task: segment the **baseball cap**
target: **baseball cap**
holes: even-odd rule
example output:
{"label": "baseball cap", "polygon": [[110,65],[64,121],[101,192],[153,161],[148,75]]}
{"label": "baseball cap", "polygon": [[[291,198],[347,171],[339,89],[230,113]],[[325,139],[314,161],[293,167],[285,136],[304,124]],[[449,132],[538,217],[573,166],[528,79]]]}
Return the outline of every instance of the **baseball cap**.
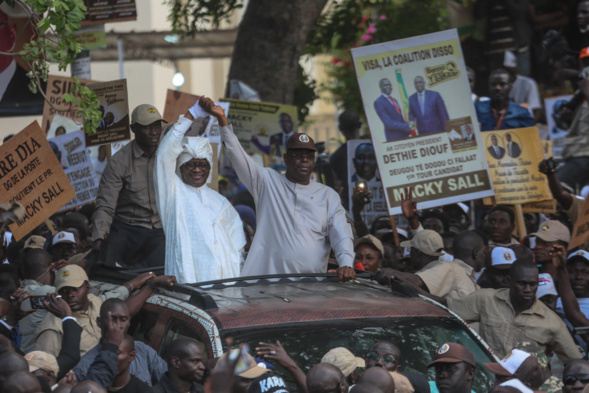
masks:
{"label": "baseball cap", "polygon": [[491,266],[496,268],[503,269],[507,269],[511,267],[511,266],[517,259],[513,250],[509,248],[501,247],[494,247],[491,253]]}
{"label": "baseball cap", "polygon": [[287,145],[287,149],[307,149],[317,151],[314,140],[305,133],[295,133],[288,138]]}
{"label": "baseball cap", "polygon": [[518,379],[512,379],[507,381],[500,384],[499,386],[502,386],[507,387],[507,386],[515,388],[521,392],[522,393],[533,393],[534,391],[526,386]]}
{"label": "baseball cap", "polygon": [[584,250],[579,250],[573,253],[568,256],[567,260],[571,260],[571,259],[576,257],[578,258],[582,258],[586,261],[584,262],[589,262],[589,252],[588,252]]}
{"label": "baseball cap", "polygon": [[44,237],[36,235],[32,235],[29,239],[26,240],[23,248],[26,249],[32,249],[34,248],[43,249],[45,244],[46,240]]}
{"label": "baseball cap", "polygon": [[444,254],[440,251],[444,248],[443,242],[441,236],[437,232],[430,230],[423,230],[416,233],[414,237],[410,240],[399,243],[401,247],[413,247],[426,254],[432,256],[440,256]]}
{"label": "baseball cap", "polygon": [[84,282],[89,280],[87,275],[83,268],[77,265],[68,265],[58,270],[56,274],[55,285],[57,291],[64,287],[68,287],[79,288]]}
{"label": "baseball cap", "polygon": [[365,360],[359,357],[354,356],[349,350],[343,347],[338,347],[333,349],[332,349],[325,354],[321,360],[321,363],[329,363],[339,368],[346,377],[350,375],[358,367],[363,368],[365,367]]}
{"label": "baseball cap", "polygon": [[290,393],[283,378],[275,374],[269,374],[267,375],[263,375],[259,377],[255,380],[250,383],[248,389],[247,393]]}
{"label": "baseball cap", "polygon": [[360,245],[363,244],[369,244],[373,246],[384,256],[384,248],[381,241],[377,238],[374,236],[370,234],[369,234],[357,239],[354,243],[354,249]]}
{"label": "baseball cap", "polygon": [[536,295],[538,299],[546,295],[552,295],[559,296],[555,288],[554,281],[551,275],[547,273],[540,273],[539,276],[539,280],[538,287]]}
{"label": "baseball cap", "polygon": [[483,363],[484,367],[495,374],[501,376],[509,376],[513,375],[526,359],[533,355],[526,352],[518,349],[514,349],[509,353],[498,363]]}
{"label": "baseball cap", "polygon": [[529,235],[538,237],[543,240],[549,242],[557,241],[561,241],[569,243],[571,237],[569,229],[565,225],[560,222],[556,220],[549,220],[542,223],[538,231]]}
{"label": "baseball cap", "polygon": [[389,372],[394,381],[395,393],[413,393],[414,389],[411,383],[408,378],[401,374],[397,372]]}
{"label": "baseball cap", "polygon": [[467,348],[459,344],[455,343],[444,343],[438,350],[435,355],[434,360],[427,367],[431,367],[435,364],[440,363],[457,363],[464,362],[469,364],[475,367],[475,360],[474,356],[471,351]]}
{"label": "baseball cap", "polygon": [[145,126],[149,125],[157,121],[162,121],[168,123],[166,120],[164,120],[158,110],[152,105],[147,104],[143,104],[138,106],[133,110],[131,120],[131,125],[138,124]]}
{"label": "baseball cap", "polygon": [[24,357],[27,361],[29,365],[29,372],[33,372],[39,369],[47,371],[52,371],[56,377],[59,372],[59,366],[55,357],[47,352],[41,351],[33,351],[26,354]]}
{"label": "baseball cap", "polygon": [[579,59],[587,57],[589,57],[589,47],[586,47],[582,49],[579,56]]}
{"label": "baseball cap", "polygon": [[55,245],[61,243],[76,243],[73,233],[64,231],[60,231],[62,232],[59,232],[54,236],[52,241],[52,245]]}
{"label": "baseball cap", "polygon": [[[247,354],[244,358],[243,355],[236,364],[234,373],[239,376],[243,378],[250,379],[255,379],[266,373],[271,372],[266,367],[264,363],[257,363],[255,359],[251,355]],[[229,354],[240,350],[238,349],[234,349],[230,351],[223,354],[219,359],[218,364],[223,364],[229,361]]]}

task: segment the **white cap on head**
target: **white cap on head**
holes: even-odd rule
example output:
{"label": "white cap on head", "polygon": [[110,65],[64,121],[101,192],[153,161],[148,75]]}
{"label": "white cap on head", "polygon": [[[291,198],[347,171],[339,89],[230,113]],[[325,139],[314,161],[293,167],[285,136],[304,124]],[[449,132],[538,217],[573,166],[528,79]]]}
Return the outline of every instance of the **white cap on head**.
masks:
{"label": "white cap on head", "polygon": [[55,245],[61,243],[76,243],[73,233],[65,231],[60,231],[62,232],[59,232],[54,236],[52,241],[52,245]]}
{"label": "white cap on head", "polygon": [[[180,177],[180,167],[187,162],[193,159],[203,159],[207,160],[212,169],[213,165],[213,154],[209,139],[202,137],[184,137],[182,141],[182,153],[177,157],[176,168],[177,173]],[[212,178],[212,170],[211,170],[207,179],[206,184],[210,183]]]}
{"label": "white cap on head", "polygon": [[554,281],[551,275],[547,273],[540,273],[539,276],[539,280],[538,287],[536,295],[538,299],[546,295],[553,295],[558,296],[554,283]]}
{"label": "white cap on head", "polygon": [[516,257],[514,252],[512,249],[503,247],[494,247],[491,253],[492,262],[492,266],[502,266],[504,267],[512,264],[516,261]]}

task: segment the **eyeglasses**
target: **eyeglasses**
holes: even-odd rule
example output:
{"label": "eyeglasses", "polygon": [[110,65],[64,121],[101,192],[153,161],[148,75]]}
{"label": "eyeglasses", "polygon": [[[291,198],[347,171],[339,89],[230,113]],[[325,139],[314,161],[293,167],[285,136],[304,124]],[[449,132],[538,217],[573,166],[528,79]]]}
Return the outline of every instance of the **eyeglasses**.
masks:
{"label": "eyeglasses", "polygon": [[366,355],[366,358],[370,360],[377,361],[382,358],[383,362],[386,363],[397,363],[394,357],[389,355],[382,356],[371,352]]}
{"label": "eyeglasses", "polygon": [[315,157],[315,152],[309,151],[293,151],[288,153],[290,157],[294,158],[295,159],[305,158],[314,159]]}
{"label": "eyeglasses", "polygon": [[589,374],[583,374],[581,375],[573,375],[565,376],[563,379],[563,383],[566,385],[572,385],[576,383],[576,382],[580,380],[582,384],[589,384]]}
{"label": "eyeglasses", "polygon": [[208,162],[206,163],[188,162],[183,165],[189,170],[193,170],[197,168],[204,171],[210,168],[210,164]]}

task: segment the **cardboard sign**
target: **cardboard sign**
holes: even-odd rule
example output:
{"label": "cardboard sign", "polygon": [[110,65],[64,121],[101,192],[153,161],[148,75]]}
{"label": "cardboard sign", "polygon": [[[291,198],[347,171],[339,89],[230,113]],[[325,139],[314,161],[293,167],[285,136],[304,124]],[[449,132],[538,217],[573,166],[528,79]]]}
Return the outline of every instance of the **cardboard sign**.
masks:
{"label": "cardboard sign", "polygon": [[114,22],[131,21],[137,19],[137,8],[134,0],[112,0],[108,1],[92,0],[86,0],[85,3],[87,10],[85,19],[81,23],[82,26],[101,24]]}
{"label": "cardboard sign", "polygon": [[231,104],[227,118],[232,122],[234,132],[247,154],[260,154],[266,156],[268,165],[283,164],[283,155],[286,150],[286,135],[296,131],[297,112],[295,106],[272,103],[227,99],[221,99]]}
{"label": "cardboard sign", "polygon": [[88,87],[95,92],[98,99],[104,112],[103,119],[100,123],[96,134],[86,134],[86,147],[95,146],[130,139],[130,125],[127,88],[126,79],[106,82],[89,85]]}
{"label": "cardboard sign", "polygon": [[64,170],[76,192],[76,196],[63,207],[62,207],[59,212],[71,209],[84,204],[89,203],[95,200],[98,187],[98,183],[89,152],[86,148],[85,143],[85,137],[83,131],[78,131],[60,136],[49,140],[58,148],[60,161]]}
{"label": "cardboard sign", "polygon": [[370,227],[375,219],[379,216],[388,214],[384,191],[378,171],[374,149],[370,140],[349,140],[347,143],[348,165],[348,182],[350,214],[353,217],[352,206],[352,197],[357,184],[365,181],[367,190],[371,192],[372,196],[370,202],[366,204],[361,214],[366,225]]}
{"label": "cardboard sign", "polygon": [[56,212],[76,195],[74,190],[53,150],[36,120],[15,136],[0,146],[0,181],[2,185],[0,203],[20,202],[24,207],[26,213],[23,219],[8,226],[18,241]]}
{"label": "cardboard sign", "polygon": [[401,213],[401,202],[406,187],[413,186],[413,200],[419,203],[420,210],[494,195],[485,155],[483,142],[472,100],[460,43],[456,29],[437,33],[352,49],[354,63],[388,206],[390,215]]}
{"label": "cardboard sign", "polygon": [[546,117],[549,134],[549,138],[552,143],[554,158],[558,159],[562,159],[562,151],[564,147],[564,137],[569,133],[569,125],[561,121],[557,112],[561,107],[565,103],[571,100],[573,95],[567,95],[555,97],[547,98],[544,100],[546,113]]}
{"label": "cardboard sign", "polygon": [[571,250],[580,245],[588,241],[589,241],[589,198],[587,198],[577,218],[574,228],[572,232],[571,241],[569,242],[568,249]]}
{"label": "cardboard sign", "polygon": [[168,123],[168,124],[172,124],[178,120],[179,116],[185,114],[189,108],[190,108],[199,100],[200,96],[174,90],[168,89],[167,91],[163,117]]}
{"label": "cardboard sign", "polygon": [[544,157],[543,149],[536,126],[520,129],[489,131],[483,133],[487,157],[495,191],[496,204],[520,204],[545,201],[552,198],[545,176],[537,170],[539,163]]}
{"label": "cardboard sign", "polygon": [[[72,90],[74,83],[72,78],[52,75],[49,75],[46,92],[47,101],[44,105],[43,112],[42,128],[46,135],[52,127],[53,118],[57,115],[73,120],[77,125],[76,130],[81,129],[83,125],[83,119],[77,116],[78,106],[71,103],[65,103],[63,98],[64,94],[72,94]],[[87,85],[95,82],[88,80],[80,79],[82,85]]]}

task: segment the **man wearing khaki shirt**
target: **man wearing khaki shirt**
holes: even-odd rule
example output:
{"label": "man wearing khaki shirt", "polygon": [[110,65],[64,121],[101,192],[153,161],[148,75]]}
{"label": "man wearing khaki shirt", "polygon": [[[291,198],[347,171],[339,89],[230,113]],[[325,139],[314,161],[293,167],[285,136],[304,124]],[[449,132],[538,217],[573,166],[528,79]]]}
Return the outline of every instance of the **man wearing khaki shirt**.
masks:
{"label": "man wearing khaki shirt", "polygon": [[448,307],[460,316],[467,322],[480,322],[479,334],[489,345],[498,357],[504,357],[519,343],[525,341],[534,341],[542,348],[551,347],[564,364],[573,359],[580,359],[581,355],[562,320],[551,310],[535,297],[538,284],[538,270],[533,262],[518,260],[511,265],[511,287],[496,290],[490,289],[481,289],[461,299],[448,299]]}
{"label": "man wearing khaki shirt", "polygon": [[96,200],[96,211],[93,217],[93,227],[92,238],[94,242],[93,249],[101,249],[101,259],[105,264],[126,266],[131,265],[138,265],[142,267],[163,266],[165,258],[165,239],[160,218],[157,210],[153,176],[156,150],[159,144],[163,118],[153,105],[143,104],[133,109],[131,121],[131,129],[136,138],[124,147],[109,160],[101,178]]}

